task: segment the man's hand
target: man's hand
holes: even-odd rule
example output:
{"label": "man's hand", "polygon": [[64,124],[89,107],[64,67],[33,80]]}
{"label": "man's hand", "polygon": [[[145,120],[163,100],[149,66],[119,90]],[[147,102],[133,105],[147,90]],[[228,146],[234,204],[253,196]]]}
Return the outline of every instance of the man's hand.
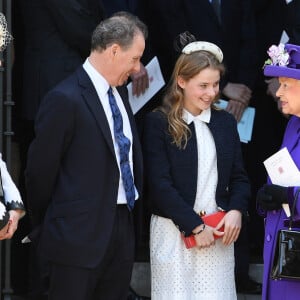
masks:
{"label": "man's hand", "polygon": [[242,103],[238,101],[233,100],[229,100],[227,105],[226,110],[227,111],[232,114],[235,118],[237,122],[239,122],[247,106]]}
{"label": "man's hand", "polygon": [[235,119],[239,122],[242,116],[244,111],[247,107],[251,98],[252,94],[252,91],[246,85],[237,83],[227,83],[222,92],[229,100],[228,103],[226,110],[227,111],[234,115]]}
{"label": "man's hand", "polygon": [[149,86],[149,81],[148,74],[146,69],[142,63],[140,63],[140,71],[136,73],[131,74],[132,86],[132,92],[134,96],[138,96],[144,93],[145,91]]}
{"label": "man's hand", "polygon": [[243,104],[248,106],[250,99],[252,95],[252,91],[246,85],[237,83],[231,83],[229,82],[224,88],[222,92],[224,95],[230,99],[231,99],[242,102]]}

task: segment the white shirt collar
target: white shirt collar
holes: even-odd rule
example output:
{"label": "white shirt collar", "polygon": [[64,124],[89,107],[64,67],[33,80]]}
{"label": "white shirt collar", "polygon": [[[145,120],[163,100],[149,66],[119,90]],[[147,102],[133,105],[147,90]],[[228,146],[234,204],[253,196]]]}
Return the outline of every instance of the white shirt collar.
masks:
{"label": "white shirt collar", "polygon": [[89,61],[89,59],[87,58],[83,65],[83,67],[91,79],[96,89],[100,99],[103,97],[105,97],[109,88],[109,85],[105,78],[99,73]]}
{"label": "white shirt collar", "polygon": [[211,108],[209,108],[207,109],[202,111],[199,115],[195,116],[193,115],[185,109],[183,109],[183,118],[184,120],[188,125],[194,121],[201,121],[207,123],[211,122],[210,121],[211,115]]}

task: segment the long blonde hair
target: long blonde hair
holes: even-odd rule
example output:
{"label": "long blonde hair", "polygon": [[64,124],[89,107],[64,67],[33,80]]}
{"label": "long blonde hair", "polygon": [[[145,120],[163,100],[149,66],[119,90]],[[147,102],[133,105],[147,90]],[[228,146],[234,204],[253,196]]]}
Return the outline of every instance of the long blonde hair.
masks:
{"label": "long blonde hair", "polygon": [[[183,112],[183,104],[184,94],[182,89],[177,83],[179,75],[183,80],[187,81],[197,75],[203,70],[207,68],[211,68],[220,71],[220,75],[223,75],[225,70],[223,64],[218,61],[212,53],[205,51],[197,51],[190,54],[181,54],[176,63],[170,80],[163,99],[163,103],[159,110],[166,114],[169,126],[168,127],[169,132],[173,139],[173,144],[174,142],[179,149],[184,149],[190,135],[190,130],[188,126],[182,118]],[[218,95],[215,100],[216,102],[218,99]],[[216,108],[214,104],[212,108]]]}

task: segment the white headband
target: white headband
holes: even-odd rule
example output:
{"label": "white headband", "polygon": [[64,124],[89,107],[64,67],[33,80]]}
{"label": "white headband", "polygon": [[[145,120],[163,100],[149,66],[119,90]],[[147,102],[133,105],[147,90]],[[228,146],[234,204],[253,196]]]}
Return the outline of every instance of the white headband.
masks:
{"label": "white headband", "polygon": [[213,54],[221,64],[222,60],[223,62],[223,54],[220,48],[214,44],[209,42],[201,41],[198,41],[187,44],[182,50],[182,53],[186,54],[190,54],[197,51],[207,51]]}

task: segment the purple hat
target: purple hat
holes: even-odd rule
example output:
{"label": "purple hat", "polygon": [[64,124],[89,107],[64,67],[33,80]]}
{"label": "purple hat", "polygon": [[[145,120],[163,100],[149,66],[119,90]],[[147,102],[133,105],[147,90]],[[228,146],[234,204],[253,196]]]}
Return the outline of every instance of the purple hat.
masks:
{"label": "purple hat", "polygon": [[291,44],[279,44],[279,46],[272,45],[267,52],[270,57],[265,63],[264,68],[264,75],[271,77],[283,77],[292,78],[300,80],[300,46]]}

